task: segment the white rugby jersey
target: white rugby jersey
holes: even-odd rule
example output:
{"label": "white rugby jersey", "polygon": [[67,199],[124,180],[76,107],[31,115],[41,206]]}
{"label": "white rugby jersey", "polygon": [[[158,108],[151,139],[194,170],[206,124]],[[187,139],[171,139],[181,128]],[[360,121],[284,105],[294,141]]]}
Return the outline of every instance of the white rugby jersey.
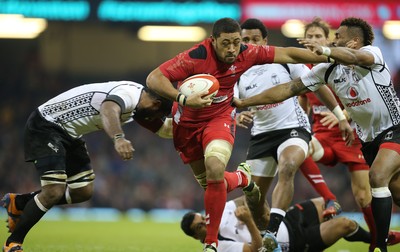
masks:
{"label": "white rugby jersey", "polygon": [[100,115],[100,107],[102,103],[107,97],[117,102],[121,107],[121,123],[124,124],[133,120],[133,116],[141,94],[143,89],[143,85],[129,81],[113,81],[109,82],[88,84],[73,88],[51,99],[37,108],[45,119],[58,125],[64,129],[68,134],[75,138],[81,137],[83,135],[103,128]]}
{"label": "white rugby jersey", "polygon": [[[254,116],[253,125],[251,129],[251,133],[253,136],[261,133],[277,130],[300,127],[303,127],[310,131],[310,124],[307,116],[299,104],[297,97],[293,97],[281,102],[273,104],[253,106],[248,109],[255,112]],[[266,64],[252,67],[243,74],[238,82],[235,86],[235,96],[241,98],[246,98],[258,94],[267,89],[279,84],[288,82],[309,72],[309,68],[302,64],[287,64],[290,72],[281,64]]]}
{"label": "white rugby jersey", "polygon": [[[242,252],[244,244],[248,244],[251,243],[251,236],[247,226],[236,218],[235,213],[236,206],[235,202],[231,200],[226,203],[225,207],[221,221],[219,230],[218,251],[221,252]],[[289,236],[287,228],[283,221],[278,229],[277,239],[280,244],[282,241],[288,248],[289,242]]]}
{"label": "white rugby jersey", "polygon": [[328,83],[339,98],[352,119],[356,124],[356,130],[359,137],[362,141],[367,142],[371,141],[383,131],[394,125],[400,124],[400,104],[392,83],[389,69],[383,59],[382,54],[379,48],[372,46],[365,46],[360,49],[371,53],[375,59],[373,65],[368,67],[360,66],[348,66],[332,64],[319,64],[313,68],[310,73],[301,78],[304,85],[312,91],[316,90],[326,83]]}

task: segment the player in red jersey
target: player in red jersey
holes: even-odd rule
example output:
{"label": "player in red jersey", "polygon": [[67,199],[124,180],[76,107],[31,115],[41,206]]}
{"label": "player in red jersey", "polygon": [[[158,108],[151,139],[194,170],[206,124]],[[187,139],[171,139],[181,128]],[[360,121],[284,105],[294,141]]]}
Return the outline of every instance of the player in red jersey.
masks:
{"label": "player in red jersey", "polygon": [[[366,162],[361,151],[361,144],[360,139],[356,136],[352,146],[346,146],[337,127],[332,127],[328,126],[332,120],[336,120],[335,117],[311,91],[310,93],[300,96],[299,101],[305,110],[310,112],[312,116],[312,127],[314,135],[311,144],[313,151],[311,157],[307,158],[301,167],[311,167],[316,166],[315,162],[330,166],[334,166],[338,163],[346,164],[351,174],[351,187],[356,201],[363,213],[366,222],[369,228],[371,235],[371,249],[375,247],[375,243],[376,230],[371,208],[371,201],[372,199],[369,182],[369,167]],[[328,45],[329,25],[316,17],[313,21],[305,25],[305,38],[315,41],[324,46]],[[334,205],[330,207],[328,205],[324,215],[336,212]]]}
{"label": "player in red jersey", "polygon": [[[148,87],[165,97],[178,102],[179,106],[175,107],[173,126],[174,144],[184,163],[190,164],[193,173],[205,190],[204,202],[207,219],[207,235],[204,241],[205,245],[204,251],[217,251],[218,235],[218,230],[227,195],[226,185],[224,179],[224,172],[230,157],[234,141],[236,124],[235,119],[235,110],[231,105],[234,85],[242,73],[254,65],[270,63],[315,63],[328,61],[326,57],[316,55],[305,49],[291,47],[287,48],[268,46],[245,45],[241,44],[241,29],[238,22],[230,18],[223,18],[216,21],[213,27],[212,36],[188,50],[163,63],[149,74],[147,82]],[[181,81],[190,76],[198,73],[207,73],[213,75],[219,80],[220,88],[217,96],[213,98],[202,98],[207,92],[196,94],[186,97],[178,92],[172,83]],[[333,102],[337,104],[333,97]]]}

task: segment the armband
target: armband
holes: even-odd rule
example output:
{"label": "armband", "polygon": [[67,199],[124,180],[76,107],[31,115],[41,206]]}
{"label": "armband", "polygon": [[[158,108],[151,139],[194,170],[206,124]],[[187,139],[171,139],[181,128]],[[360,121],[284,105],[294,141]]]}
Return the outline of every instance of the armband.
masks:
{"label": "armband", "polygon": [[321,46],[322,50],[322,55],[324,55],[328,57],[331,55],[331,49],[329,47]]}
{"label": "armband", "polygon": [[333,114],[337,117],[339,121],[346,120],[347,122],[347,119],[344,114],[342,110],[339,105],[335,107],[332,111]]}
{"label": "armband", "polygon": [[183,94],[182,93],[178,93],[177,98],[176,96],[176,100],[180,105],[184,106],[186,105],[186,101],[187,97]]}
{"label": "armband", "polygon": [[119,134],[115,134],[113,137],[113,141],[115,144],[116,140],[123,138],[125,138],[125,134],[123,133],[117,133]]}

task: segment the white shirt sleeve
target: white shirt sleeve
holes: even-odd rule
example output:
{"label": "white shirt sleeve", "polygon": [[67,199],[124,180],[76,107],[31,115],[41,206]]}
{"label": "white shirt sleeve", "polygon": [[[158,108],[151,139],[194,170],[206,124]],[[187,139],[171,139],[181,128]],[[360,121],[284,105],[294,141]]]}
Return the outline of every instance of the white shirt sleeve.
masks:
{"label": "white shirt sleeve", "polygon": [[300,77],[310,72],[310,70],[306,65],[302,64],[287,64],[290,70],[290,75],[292,79],[295,79]]}
{"label": "white shirt sleeve", "polygon": [[135,110],[135,109],[139,102],[140,96],[142,91],[142,87],[138,87],[137,85],[120,85],[114,89],[108,94],[111,96],[118,96],[121,100],[123,102],[122,113],[129,113]]}
{"label": "white shirt sleeve", "polygon": [[301,79],[304,85],[310,90],[314,92],[314,91],[318,90],[321,86],[326,84],[324,78],[327,70],[331,64],[329,63],[321,63],[311,69],[306,75],[301,76]]}

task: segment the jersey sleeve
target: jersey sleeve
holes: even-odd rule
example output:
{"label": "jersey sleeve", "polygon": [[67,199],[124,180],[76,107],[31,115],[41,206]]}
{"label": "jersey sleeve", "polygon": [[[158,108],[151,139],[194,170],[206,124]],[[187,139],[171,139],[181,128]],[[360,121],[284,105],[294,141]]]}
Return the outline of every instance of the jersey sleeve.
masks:
{"label": "jersey sleeve", "polygon": [[190,59],[188,50],[179,54],[173,58],[165,62],[159,66],[159,68],[166,78],[167,78],[172,82],[181,81],[188,77],[188,76],[192,75],[194,68],[194,60]]}
{"label": "jersey sleeve", "polygon": [[126,113],[134,111],[139,102],[140,96],[142,92],[143,88],[143,86],[133,85],[120,85],[110,91],[105,100],[106,101],[113,101],[117,103],[121,108],[121,113]]}
{"label": "jersey sleeve", "polygon": [[256,49],[257,58],[256,61],[257,64],[261,64],[274,63],[275,51],[275,47],[273,46],[264,45],[260,45],[258,46],[254,46]]}
{"label": "jersey sleeve", "polygon": [[321,63],[311,69],[308,73],[300,77],[303,83],[309,90],[313,92],[319,89],[321,86],[326,84],[324,80],[324,77],[327,70],[330,64],[325,64]]}
{"label": "jersey sleeve", "polygon": [[370,46],[365,46],[359,49],[362,51],[366,51],[370,53],[374,56],[374,64],[379,65],[383,65],[384,63],[383,57],[381,52],[379,48],[378,47]]}
{"label": "jersey sleeve", "polygon": [[290,70],[290,75],[292,79],[295,79],[300,77],[306,74],[311,71],[306,65],[302,64],[288,64],[288,66]]}

